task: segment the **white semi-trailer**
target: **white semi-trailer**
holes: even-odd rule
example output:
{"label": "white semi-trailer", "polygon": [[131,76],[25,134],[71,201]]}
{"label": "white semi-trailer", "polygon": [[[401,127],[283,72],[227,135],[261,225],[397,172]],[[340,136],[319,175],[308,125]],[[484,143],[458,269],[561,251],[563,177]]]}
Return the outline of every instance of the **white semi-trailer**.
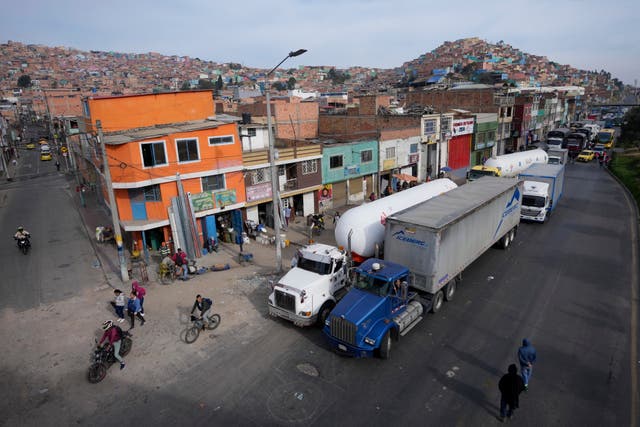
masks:
{"label": "white semi-trailer", "polygon": [[535,149],[526,151],[508,154],[490,158],[482,165],[475,166],[469,171],[468,180],[471,181],[486,176],[490,176],[511,178],[515,177],[534,163],[548,163],[548,154],[543,149]]}
{"label": "white semi-trailer", "polygon": [[377,249],[381,249],[384,240],[385,224],[386,217],[456,188],[456,184],[449,179],[444,178],[432,181],[350,209],[343,213],[335,226],[335,238],[337,245],[346,248],[350,248],[354,261],[360,262],[367,258],[375,255]]}

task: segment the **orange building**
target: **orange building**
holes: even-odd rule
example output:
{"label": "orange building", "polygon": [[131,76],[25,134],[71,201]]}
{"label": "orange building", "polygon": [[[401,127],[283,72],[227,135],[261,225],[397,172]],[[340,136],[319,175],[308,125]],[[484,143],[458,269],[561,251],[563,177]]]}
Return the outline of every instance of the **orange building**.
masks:
{"label": "orange building", "polygon": [[[217,238],[217,230],[222,223],[227,229],[243,221],[240,211],[246,200],[243,174],[242,147],[235,117],[223,115],[213,117],[214,104],[211,90],[184,92],[113,97],[88,98],[86,102],[90,124],[95,129],[101,128],[121,225],[126,242],[141,248],[157,249],[162,241],[173,242],[173,249],[182,248],[191,256],[199,256],[209,237]],[[104,198],[108,200],[105,186],[103,186]]]}

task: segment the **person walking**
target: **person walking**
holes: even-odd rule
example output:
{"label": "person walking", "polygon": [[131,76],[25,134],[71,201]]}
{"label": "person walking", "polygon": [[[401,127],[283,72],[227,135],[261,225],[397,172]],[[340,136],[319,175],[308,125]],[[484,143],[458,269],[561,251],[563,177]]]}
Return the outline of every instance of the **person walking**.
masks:
{"label": "person walking", "polygon": [[513,416],[515,409],[519,407],[519,396],[521,392],[525,390],[524,381],[517,373],[517,368],[515,364],[511,364],[508,368],[508,373],[502,376],[499,382],[499,389],[501,393],[500,410],[500,421],[504,421],[505,417],[510,418]]}
{"label": "person walking", "polygon": [[127,308],[130,319],[130,329],[133,329],[135,326],[135,317],[137,316],[141,322],[141,327],[146,323],[145,318],[141,315],[141,311],[140,302],[137,298],[135,292],[131,292],[130,297]]}
{"label": "person walking", "polygon": [[288,205],[284,210],[285,221],[286,227],[289,227],[289,224],[291,216],[291,209]]}
{"label": "person walking", "polygon": [[533,362],[535,363],[537,356],[537,352],[528,339],[524,338],[522,342],[522,346],[518,350],[517,354],[521,369],[521,373],[522,379],[524,383],[525,391],[528,390],[528,386],[532,373]]}
{"label": "person walking", "polygon": [[114,292],[115,298],[111,303],[114,308],[116,313],[118,317],[117,322],[122,323],[124,320],[125,297],[120,289],[115,289]]}
{"label": "person walking", "polygon": [[132,283],[132,292],[135,292],[137,298],[139,299],[140,303],[141,311],[141,315],[144,316],[144,300],[146,293],[146,289],[141,286],[140,286],[138,281],[134,280]]}
{"label": "person walking", "polygon": [[60,163],[58,159],[57,158],[55,164],[57,171],[60,171]]}

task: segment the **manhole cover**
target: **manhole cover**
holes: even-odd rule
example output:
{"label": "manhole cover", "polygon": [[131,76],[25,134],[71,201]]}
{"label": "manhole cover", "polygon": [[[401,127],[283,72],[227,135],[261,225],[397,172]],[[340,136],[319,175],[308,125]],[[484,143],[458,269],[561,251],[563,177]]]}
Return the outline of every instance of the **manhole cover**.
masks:
{"label": "manhole cover", "polygon": [[300,422],[312,419],[314,415],[317,411],[322,401],[322,391],[314,385],[301,382],[295,382],[280,386],[273,390],[270,394],[267,400],[267,408],[270,414],[279,420],[289,422]]}

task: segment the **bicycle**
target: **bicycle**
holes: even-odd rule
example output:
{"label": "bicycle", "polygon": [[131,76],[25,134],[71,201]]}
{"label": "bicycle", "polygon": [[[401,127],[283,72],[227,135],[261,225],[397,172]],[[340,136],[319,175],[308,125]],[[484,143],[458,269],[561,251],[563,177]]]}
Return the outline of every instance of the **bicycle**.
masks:
{"label": "bicycle", "polygon": [[167,266],[166,264],[160,263],[158,270],[158,277],[162,284],[174,283],[176,276],[176,269],[175,265]]}
{"label": "bicycle", "polygon": [[218,314],[211,314],[205,323],[201,318],[191,315],[190,318],[192,325],[186,329],[185,334],[185,342],[188,344],[195,342],[204,326],[207,330],[212,330],[216,329],[219,325],[222,317]]}

